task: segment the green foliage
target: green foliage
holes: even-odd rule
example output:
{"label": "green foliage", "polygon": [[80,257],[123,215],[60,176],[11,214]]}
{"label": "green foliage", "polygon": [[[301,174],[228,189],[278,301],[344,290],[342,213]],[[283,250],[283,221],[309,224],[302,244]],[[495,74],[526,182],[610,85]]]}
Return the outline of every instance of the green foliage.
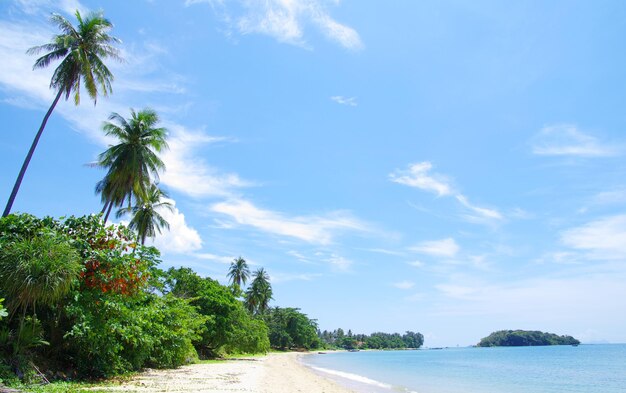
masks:
{"label": "green foliage", "polygon": [[482,347],[503,346],[535,346],[558,345],[577,345],[581,342],[571,336],[560,335],[538,331],[512,330],[503,330],[494,332],[480,341],[478,346]]}
{"label": "green foliage", "polygon": [[[115,138],[118,142],[99,155],[97,166],[107,170],[105,177],[96,185],[96,192],[101,194],[101,199],[104,204],[103,212],[108,209],[105,218],[105,223],[112,206],[121,207],[127,200],[129,205],[134,196],[138,206],[148,197],[152,183],[152,179],[158,179],[158,171],[165,169],[165,165],[157,154],[167,147],[166,139],[167,129],[157,126],[159,118],[155,111],[146,108],[138,112],[131,109],[131,117],[127,119],[117,113],[112,113],[109,117],[109,121],[104,123],[103,130],[107,136]],[[147,236],[152,236],[148,232],[154,230],[153,218],[159,221],[153,214],[147,222],[143,209],[139,209],[134,213],[140,213],[143,217],[133,217],[133,226],[138,232],[139,238],[143,240]],[[151,196],[160,201],[160,192]],[[159,191],[156,185],[152,191]]]}
{"label": "green foliage", "polygon": [[317,325],[316,321],[310,319],[296,308],[282,308],[276,307],[269,310],[265,316],[266,322],[269,328],[269,336],[271,347],[279,349],[301,348],[308,349],[314,349],[320,347],[320,341],[317,335]]}
{"label": "green foliage", "polygon": [[200,340],[196,342],[196,348],[202,357],[216,357],[223,351],[244,353],[255,352],[265,352],[267,348],[267,342],[263,337],[268,330],[261,321],[256,321],[242,309],[242,304],[234,296],[230,289],[209,278],[203,278],[188,268],[171,269],[167,271],[166,290],[175,296],[190,299],[190,304],[196,307],[198,312],[206,318],[205,327]]}
{"label": "green foliage", "polygon": [[162,199],[169,196],[164,192],[155,184],[151,184],[144,192],[137,194],[135,200],[135,206],[121,209],[117,214],[118,218],[126,214],[131,214],[131,220],[129,224],[129,228],[137,232],[137,237],[143,246],[147,237],[154,238],[157,232],[161,234],[161,228],[165,228],[169,231],[169,224],[158,211],[160,209],[167,209],[173,212],[173,205],[169,202]]}
{"label": "green foliage", "polygon": [[42,229],[31,237],[9,239],[0,242],[0,291],[9,298],[8,309],[13,313],[19,309],[25,313],[28,308],[34,310],[36,304],[47,305],[52,304],[67,294],[71,286],[81,270],[79,255],[67,237],[51,229],[46,230]]}
{"label": "green foliage", "polygon": [[7,311],[4,307],[3,305],[4,299],[2,298],[0,298],[0,321],[5,317],[9,316]]}
{"label": "green foliage", "polygon": [[102,60],[108,57],[119,59],[118,50],[111,45],[120,41],[107,33],[112,28],[112,24],[100,13],[92,13],[83,18],[80,13],[76,10],[77,26],[73,26],[67,19],[57,14],[51,15],[51,22],[58,27],[62,33],[55,36],[51,42],[28,50],[29,54],[47,53],[35,61],[34,68],[46,68],[52,61],[61,60],[60,64],[54,71],[50,85],[54,89],[63,93],[67,99],[73,92],[76,105],[80,102],[80,91],[81,83],[95,103],[99,92],[106,96],[111,92],[111,83],[113,76]]}
{"label": "green foliage", "polygon": [[270,343],[268,335],[268,328],[265,322],[261,319],[251,316],[244,307],[241,302],[237,302],[237,309],[231,314],[232,324],[232,330],[224,347],[224,351],[227,353],[247,354],[262,353],[268,352],[270,348]]}
{"label": "green foliage", "polygon": [[269,307],[269,302],[272,298],[273,292],[271,285],[269,281],[269,275],[262,267],[253,273],[253,280],[250,286],[245,293],[245,304],[247,309],[252,313],[256,315],[261,315],[267,311]]}
{"label": "green foliage", "polygon": [[242,292],[242,286],[245,285],[250,276],[250,271],[246,261],[241,256],[236,259],[232,261],[230,265],[228,275],[231,285],[231,287],[236,297],[241,296]]}
{"label": "green foliage", "polygon": [[67,307],[68,315],[73,319],[73,328],[65,335],[78,370],[83,374],[95,377],[110,376],[136,370],[147,365],[154,367],[175,367],[192,361],[198,358],[191,342],[199,337],[197,333],[201,328],[204,320],[187,301],[169,296],[163,297],[147,294],[130,297],[117,294],[102,294],[84,292],[76,294],[75,300]]}

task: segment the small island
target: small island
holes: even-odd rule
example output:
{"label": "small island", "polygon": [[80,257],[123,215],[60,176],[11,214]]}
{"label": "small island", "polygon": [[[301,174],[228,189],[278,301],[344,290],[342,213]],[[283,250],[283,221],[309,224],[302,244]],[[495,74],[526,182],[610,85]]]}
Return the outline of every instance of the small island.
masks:
{"label": "small island", "polygon": [[537,346],[560,345],[579,345],[580,341],[570,336],[563,335],[561,336],[555,334],[538,331],[512,330],[500,330],[492,333],[488,336],[481,339],[477,346],[482,347],[509,346]]}

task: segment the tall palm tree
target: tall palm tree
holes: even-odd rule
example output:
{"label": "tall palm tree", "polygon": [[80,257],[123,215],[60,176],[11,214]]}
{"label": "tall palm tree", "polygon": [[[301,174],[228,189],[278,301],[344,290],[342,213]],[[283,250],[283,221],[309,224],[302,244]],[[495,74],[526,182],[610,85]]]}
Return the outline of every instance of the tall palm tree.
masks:
{"label": "tall palm tree", "polygon": [[159,121],[159,116],[151,109],[147,108],[137,112],[131,109],[131,118],[127,119],[116,113],[112,113],[109,117],[109,121],[104,123],[103,129],[107,136],[112,136],[118,139],[119,143],[110,147],[99,156],[98,166],[108,169],[104,179],[97,185],[96,192],[100,192],[104,206],[103,211],[108,210],[104,219],[106,223],[110,211],[113,206],[121,207],[127,200],[130,207],[133,196],[138,200],[147,194],[153,180],[157,180],[159,170],[164,170],[165,166],[158,154],[167,147],[166,137],[167,129],[156,126]]}
{"label": "tall palm tree", "polygon": [[273,293],[267,272],[262,267],[253,273],[253,280],[250,286],[246,291],[245,306],[252,314],[262,314],[269,309],[269,301],[273,299],[272,297]]}
{"label": "tall palm tree", "polygon": [[118,218],[128,213],[133,215],[128,228],[136,231],[139,241],[143,246],[147,237],[155,238],[157,231],[161,234],[161,228],[165,228],[169,230],[169,224],[158,211],[164,208],[173,211],[173,206],[170,202],[161,200],[169,196],[164,192],[155,184],[151,184],[145,195],[139,195],[135,206],[125,208],[118,211],[117,216]]}
{"label": "tall palm tree", "polygon": [[241,291],[242,284],[245,285],[250,276],[250,271],[246,261],[241,257],[239,257],[231,263],[228,273],[228,276],[230,279],[232,287],[237,294]]}
{"label": "tall palm tree", "polygon": [[25,173],[45,127],[49,117],[60,99],[64,95],[67,101],[72,93],[77,106],[80,101],[80,88],[82,83],[91,99],[96,103],[99,93],[105,96],[112,92],[111,83],[113,79],[113,75],[102,61],[106,58],[111,58],[120,60],[119,51],[111,45],[120,41],[107,33],[112,27],[111,22],[100,13],[89,14],[84,20],[76,10],[78,25],[75,27],[61,15],[53,14],[50,21],[61,30],[61,34],[56,35],[50,43],[30,48],[27,53],[32,54],[47,53],[35,61],[34,69],[47,67],[53,61],[62,60],[54,72],[49,86],[56,91],[56,95],[42,122],[24,161],[4,211],[3,218],[9,214]]}

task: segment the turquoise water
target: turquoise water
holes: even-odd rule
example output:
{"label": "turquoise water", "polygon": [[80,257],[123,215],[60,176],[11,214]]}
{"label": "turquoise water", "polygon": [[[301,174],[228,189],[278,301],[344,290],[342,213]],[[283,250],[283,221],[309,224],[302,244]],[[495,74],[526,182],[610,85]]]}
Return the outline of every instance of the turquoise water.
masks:
{"label": "turquoise water", "polygon": [[594,345],[502,348],[455,348],[439,350],[397,351],[371,351],[318,354],[303,357],[303,362],[318,372],[358,391],[365,392],[469,393],[609,393],[626,392],[626,344]]}

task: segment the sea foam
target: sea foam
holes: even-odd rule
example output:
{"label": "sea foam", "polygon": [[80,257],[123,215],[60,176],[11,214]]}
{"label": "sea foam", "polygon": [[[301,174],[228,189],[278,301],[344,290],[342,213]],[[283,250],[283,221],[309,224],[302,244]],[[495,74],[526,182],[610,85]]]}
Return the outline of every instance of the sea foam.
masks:
{"label": "sea foam", "polygon": [[[384,389],[391,390],[395,390],[394,386],[378,381],[356,374],[323,368],[320,367],[310,366],[313,370],[335,376],[352,381]],[[409,393],[418,393],[416,392],[403,389],[404,392]]]}

